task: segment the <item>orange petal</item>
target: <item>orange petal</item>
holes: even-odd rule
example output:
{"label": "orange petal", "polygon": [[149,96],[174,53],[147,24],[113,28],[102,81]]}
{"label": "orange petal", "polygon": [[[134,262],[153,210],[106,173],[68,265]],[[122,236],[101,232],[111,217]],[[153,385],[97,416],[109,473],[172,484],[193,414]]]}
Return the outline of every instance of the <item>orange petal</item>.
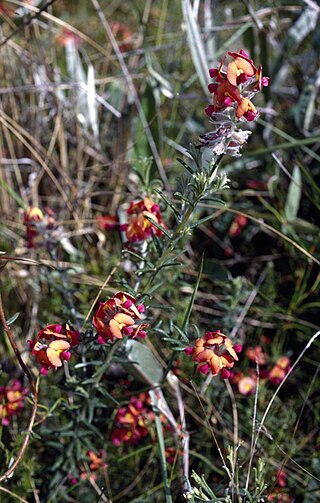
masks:
{"label": "orange petal", "polygon": [[234,366],[234,361],[232,357],[227,353],[223,353],[220,357],[221,362],[222,366],[222,367],[231,368]]}
{"label": "orange petal", "polygon": [[230,83],[231,84],[235,86],[237,85],[237,79],[238,75],[237,73],[238,69],[237,65],[235,61],[231,61],[227,66],[227,78]]}
{"label": "orange petal", "polygon": [[242,72],[249,76],[253,76],[255,72],[255,69],[251,63],[244,58],[243,58],[239,56],[234,61],[239,70],[240,70],[244,71]]}
{"label": "orange petal", "polygon": [[234,359],[234,360],[238,361],[238,357],[237,354],[233,348],[232,341],[228,338],[226,338],[225,342],[225,346],[228,352]]}
{"label": "orange petal", "polygon": [[51,349],[55,351],[65,351],[69,349],[70,348],[70,344],[68,342],[60,340],[55,340],[49,344],[49,349]]}
{"label": "orange petal", "polygon": [[122,339],[122,334],[119,323],[116,320],[112,319],[109,323],[109,328],[112,335],[114,337],[118,339]]}
{"label": "orange petal", "polygon": [[144,205],[147,211],[151,211],[151,209],[154,205],[154,203],[150,198],[146,197],[145,199],[144,197],[143,203],[144,201]]}
{"label": "orange petal", "polygon": [[199,352],[196,356],[196,360],[199,362],[206,362],[210,360],[214,354],[212,350],[210,349],[204,349],[203,351]]}
{"label": "orange petal", "polygon": [[217,375],[219,372],[223,367],[221,360],[221,358],[217,355],[213,353],[211,359],[210,358],[210,363],[211,371],[213,376]]}
{"label": "orange petal", "polygon": [[46,352],[47,354],[48,359],[51,365],[55,367],[60,367],[62,366],[62,362],[56,351],[54,349],[48,348]]}
{"label": "orange petal", "polygon": [[241,118],[248,110],[248,107],[249,99],[245,98],[242,98],[242,99],[238,105],[236,111],[236,116],[237,118]]}
{"label": "orange petal", "polygon": [[224,339],[222,336],[218,336],[213,338],[207,339],[206,343],[212,345],[216,344],[221,345],[223,343]]}
{"label": "orange petal", "polygon": [[127,326],[135,325],[134,324],[135,322],[132,317],[123,313],[118,313],[114,316],[113,320],[114,320],[119,324],[123,324]]}

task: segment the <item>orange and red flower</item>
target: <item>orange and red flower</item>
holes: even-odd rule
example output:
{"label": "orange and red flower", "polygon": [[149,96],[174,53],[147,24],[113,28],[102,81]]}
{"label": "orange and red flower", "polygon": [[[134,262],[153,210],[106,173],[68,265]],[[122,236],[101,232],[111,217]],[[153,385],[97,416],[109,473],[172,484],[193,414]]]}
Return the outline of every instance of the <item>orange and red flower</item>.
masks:
{"label": "orange and red flower", "polygon": [[268,358],[262,347],[260,345],[253,347],[248,347],[245,351],[246,356],[253,362],[258,364],[259,366],[264,365],[267,363]]}
{"label": "orange and red flower", "polygon": [[257,110],[251,101],[251,97],[264,86],[269,84],[268,78],[262,76],[262,69],[261,65],[257,68],[247,54],[241,49],[238,53],[228,52],[228,55],[233,59],[227,65],[225,72],[223,68],[226,57],[224,57],[218,69],[214,68],[209,70],[210,77],[215,79],[215,82],[209,84],[208,89],[213,95],[213,105],[208,106],[205,111],[211,118],[215,113],[223,111],[231,107],[235,104],[235,116],[239,121],[243,116],[246,120],[251,121],[255,119],[257,115]]}
{"label": "orange and red flower", "polygon": [[46,234],[56,228],[56,222],[54,216],[54,212],[50,208],[46,208],[44,213],[37,207],[28,207],[25,211],[23,217],[24,224],[26,227],[27,236],[28,240],[28,248],[34,248],[40,243],[35,239],[39,236],[45,237]]}
{"label": "orange and red flower", "polygon": [[270,371],[268,375],[268,378],[271,383],[277,385],[281,383],[290,369],[291,365],[291,362],[289,358],[285,356],[279,358],[276,364]]}
{"label": "orange and red flower", "polygon": [[192,356],[192,360],[199,363],[198,370],[206,375],[210,370],[213,376],[216,376],[220,372],[223,378],[229,378],[230,374],[229,370],[234,366],[234,362],[239,360],[238,359],[237,353],[241,352],[242,346],[238,344],[233,346],[232,341],[218,330],[214,332],[207,332],[204,337],[197,339],[193,348],[186,348],[186,353]]}
{"label": "orange and red flower", "polygon": [[133,49],[135,45],[134,35],[129,26],[123,23],[116,21],[112,21],[110,25],[112,31],[114,35],[118,41],[119,48],[121,52],[125,52]]}
{"label": "orange and red flower", "polygon": [[238,381],[238,388],[239,392],[243,395],[250,395],[254,393],[256,389],[257,383],[255,378],[254,377],[246,376],[242,376]]}
{"label": "orange and red flower", "polygon": [[111,230],[115,228],[119,225],[119,222],[117,216],[111,215],[107,215],[101,216],[103,215],[98,215],[97,218],[98,225],[100,229],[105,230]]}
{"label": "orange and red flower", "polygon": [[69,45],[74,46],[79,46],[82,42],[80,37],[73,32],[68,29],[64,28],[58,38],[58,42],[61,46],[65,47]]}
{"label": "orange and red flower", "polygon": [[226,73],[228,81],[233,85],[237,86],[237,85],[245,83],[248,79],[256,74],[257,74],[258,69],[254,66],[253,62],[245,52],[241,48],[239,53],[234,53],[228,52],[228,55],[232,57],[234,60],[228,63]]}
{"label": "orange and red flower", "polygon": [[[112,433],[112,441],[115,446],[119,446],[123,444],[134,445],[138,443],[149,434],[150,424],[154,419],[154,413],[151,407],[150,398],[147,393],[141,393],[137,396],[131,396],[128,406],[119,408],[115,420],[115,427]],[[164,424],[166,420],[162,414],[161,419]]]}
{"label": "orange and red flower", "polygon": [[[127,223],[120,226],[120,229],[126,233],[127,241],[131,243],[149,239],[153,234],[160,238],[163,234],[163,231],[158,226],[165,228],[167,228],[163,221],[159,206],[152,201],[149,197],[145,197],[143,200],[132,202],[127,211]],[[153,225],[153,221],[157,225]]]}
{"label": "orange and red flower", "polygon": [[35,340],[30,340],[28,341],[31,348],[31,352],[36,358],[41,367],[40,368],[40,375],[47,375],[49,370],[52,369],[56,370],[63,365],[63,360],[67,361],[71,358],[70,348],[78,344],[80,335],[79,332],[70,328],[68,324],[62,325],[52,324],[47,326],[39,332]]}
{"label": "orange and red flower", "polygon": [[93,324],[98,333],[98,341],[101,345],[107,342],[107,341],[114,342],[115,339],[121,339],[125,336],[138,337],[142,338],[146,336],[145,328],[149,325],[145,323],[138,323],[142,318],[142,314],[144,311],[144,305],[140,304],[136,305],[136,299],[128,293],[119,292],[103,303],[101,303],[93,318]]}
{"label": "orange and red flower", "polygon": [[228,232],[230,237],[238,237],[241,233],[242,229],[246,227],[248,223],[248,220],[246,216],[242,215],[236,215],[230,227]]}
{"label": "orange and red flower", "polygon": [[11,417],[18,415],[21,410],[24,406],[24,399],[28,392],[27,388],[23,388],[21,382],[17,380],[8,385],[0,387],[0,421],[3,426],[8,426],[10,422]]}

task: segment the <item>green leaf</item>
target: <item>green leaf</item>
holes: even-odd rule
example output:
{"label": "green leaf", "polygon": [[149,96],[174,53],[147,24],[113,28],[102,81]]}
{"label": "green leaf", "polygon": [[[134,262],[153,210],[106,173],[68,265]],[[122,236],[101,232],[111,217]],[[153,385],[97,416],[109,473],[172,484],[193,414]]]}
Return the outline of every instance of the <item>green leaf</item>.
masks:
{"label": "green leaf", "polygon": [[194,172],[192,168],[183,160],[181,158],[177,158],[177,160],[192,176],[194,173]]}
{"label": "green leaf", "polygon": [[20,314],[20,312],[15,313],[8,321],[7,319],[7,324],[10,325],[14,323],[16,321]]}
{"label": "green leaf", "polygon": [[134,377],[138,381],[153,387],[159,385],[163,376],[163,370],[161,365],[147,346],[135,340],[128,339],[125,344],[124,349],[127,362],[122,364],[126,371]]}
{"label": "green leaf", "polygon": [[154,189],[156,193],[160,194],[159,195],[166,203],[172,210],[177,217],[180,218],[181,216],[180,212],[178,210],[174,205],[165,195],[161,190],[155,189]]}
{"label": "green leaf", "polygon": [[145,220],[146,219],[153,225],[161,231],[170,239],[171,237],[170,233],[168,232],[166,228],[159,224],[160,223],[155,222],[154,218],[147,216],[149,215],[144,215]]}
{"label": "green leaf", "polygon": [[[159,148],[159,136],[160,138],[159,126],[157,118],[158,116],[157,109],[158,109],[152,86],[149,81],[146,81],[143,95],[141,99],[141,103],[147,122],[150,126],[150,131],[154,140],[156,147]],[[153,154],[150,145],[146,132],[140,117],[137,117],[133,133],[134,136],[132,140],[134,145],[132,161],[136,164],[139,162],[139,159],[148,158],[153,158]],[[150,169],[149,178],[151,181],[155,175],[155,167]]]}
{"label": "green leaf", "polygon": [[287,198],[284,211],[286,220],[287,222],[291,223],[295,221],[299,209],[301,196],[301,173],[299,167],[295,164],[293,171],[292,178],[289,186]]}
{"label": "green leaf", "polygon": [[301,43],[315,28],[317,24],[318,17],[318,13],[313,6],[306,7],[296,21],[291,27],[288,31],[288,37],[286,41],[286,49],[291,52],[295,51]]}

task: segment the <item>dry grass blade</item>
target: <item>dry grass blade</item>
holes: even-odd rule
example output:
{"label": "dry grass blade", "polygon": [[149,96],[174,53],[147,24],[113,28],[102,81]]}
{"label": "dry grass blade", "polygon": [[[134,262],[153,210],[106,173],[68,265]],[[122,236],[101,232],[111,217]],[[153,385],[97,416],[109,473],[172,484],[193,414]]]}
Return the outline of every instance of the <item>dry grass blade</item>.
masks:
{"label": "dry grass blade", "polygon": [[182,0],[182,7],[183,17],[186,24],[187,38],[194,65],[199,79],[205,94],[208,94],[208,64],[204,44],[201,35],[198,21],[194,11],[191,7],[190,0]]}

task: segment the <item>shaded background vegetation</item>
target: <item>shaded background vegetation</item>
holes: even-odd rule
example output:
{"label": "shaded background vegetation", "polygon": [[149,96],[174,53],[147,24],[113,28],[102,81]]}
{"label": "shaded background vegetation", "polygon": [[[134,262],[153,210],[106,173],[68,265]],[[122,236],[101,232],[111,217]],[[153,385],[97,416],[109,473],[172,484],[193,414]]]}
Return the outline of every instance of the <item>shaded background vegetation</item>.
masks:
{"label": "shaded background vegetation", "polygon": [[[209,102],[207,68],[216,66],[227,51],[243,47],[257,63],[261,62],[271,84],[256,100],[262,115],[251,125],[253,133],[240,158],[225,157],[222,167],[230,179],[230,189],[223,194],[225,206],[218,208],[210,202],[200,205],[193,222],[212,214],[214,218],[198,226],[185,242],[186,252],[175,269],[164,269],[147,307],[151,328],[150,343],[162,362],[170,361],[171,346],[162,340],[161,332],[178,339],[173,323],[180,326],[195,285],[202,254],[205,264],[190,321],[202,331],[219,329],[238,338],[246,347],[262,344],[272,363],[285,354],[294,361],[319,326],[319,76],[319,8],[315,3],[285,2],[193,2],[194,17],[184,1],[100,2],[100,7],[119,47],[116,53],[94,3],[82,0],[73,4],[59,0],[31,22],[29,8],[18,2],[1,2],[0,117],[0,250],[13,257],[41,260],[41,265],[12,260],[1,271],[1,287],[7,317],[21,313],[12,326],[20,349],[36,375],[37,371],[26,350],[26,341],[47,323],[68,321],[82,325],[99,289],[112,271],[112,279],[104,289],[105,296],[135,284],[135,269],[129,266],[117,231],[102,231],[97,222],[97,215],[113,214],[131,201],[158,188],[169,198],[182,185],[182,166],[175,160],[210,127],[203,110]],[[158,466],[154,427],[150,424],[150,435],[136,447],[113,447],[111,437],[117,407],[127,403],[130,396],[143,390],[142,386],[115,368],[99,372],[110,350],[92,343],[88,350],[93,365],[73,367],[69,380],[61,372],[41,380],[39,420],[27,454],[7,487],[28,501],[95,501],[103,485],[110,501],[163,501],[163,485]],[[320,477],[317,437],[319,413],[315,382],[318,370],[316,341],[275,401],[259,446],[259,455],[266,460],[265,476],[270,494],[276,484],[275,473],[283,464],[289,476],[286,491],[294,501],[318,502],[318,483],[302,469]],[[181,381],[191,439],[190,464],[218,492],[227,481],[208,424],[214,429],[223,452],[234,441],[232,411],[229,395],[221,378],[203,388],[203,378],[193,374],[193,366],[184,354],[172,363]],[[28,206],[51,207],[60,226],[56,238],[59,247],[28,249],[22,211]],[[244,467],[240,477],[245,478],[252,427],[253,396],[243,396],[234,388],[239,413],[240,461]],[[106,450],[108,469],[102,482],[70,484],[69,474],[77,476],[89,450]],[[2,431],[0,464],[3,471],[18,449],[30,407],[27,403],[23,413]],[[1,334],[0,357],[0,381],[22,376],[5,336]],[[263,410],[276,388],[261,384],[257,411]],[[144,188],[138,176],[150,156],[152,160],[150,185]],[[181,483],[177,466],[172,465],[172,493],[179,499]],[[168,227],[175,225],[171,210],[159,200]],[[246,217],[245,225],[236,232],[231,230],[238,214]],[[174,411],[178,408],[168,386],[163,388]],[[192,377],[201,396],[203,410],[189,381]],[[16,497],[0,492],[0,501],[16,501]],[[245,356],[238,367],[245,373],[250,364]],[[14,17],[5,7],[19,9]]]}

